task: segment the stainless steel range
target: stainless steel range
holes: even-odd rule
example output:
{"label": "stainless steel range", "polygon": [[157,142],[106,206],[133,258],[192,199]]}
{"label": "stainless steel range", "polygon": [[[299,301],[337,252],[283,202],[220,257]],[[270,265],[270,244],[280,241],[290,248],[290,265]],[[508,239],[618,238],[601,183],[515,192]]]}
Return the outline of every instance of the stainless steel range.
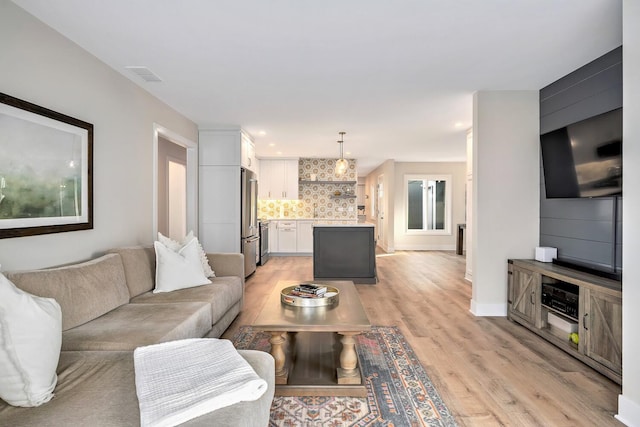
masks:
{"label": "stainless steel range", "polygon": [[269,238],[268,235],[269,233],[268,222],[262,220],[259,224],[260,236],[259,265],[264,265],[269,259],[268,242]]}

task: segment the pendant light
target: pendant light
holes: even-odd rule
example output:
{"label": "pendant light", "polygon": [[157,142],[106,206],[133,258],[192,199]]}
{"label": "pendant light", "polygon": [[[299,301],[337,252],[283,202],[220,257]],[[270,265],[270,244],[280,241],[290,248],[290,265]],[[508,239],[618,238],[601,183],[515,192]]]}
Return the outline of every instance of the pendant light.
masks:
{"label": "pendant light", "polygon": [[349,164],[347,160],[343,157],[343,137],[346,132],[342,131],[339,132],[340,136],[340,140],[336,141],[340,144],[340,158],[336,161],[335,172],[336,176],[341,176],[345,174],[348,169]]}

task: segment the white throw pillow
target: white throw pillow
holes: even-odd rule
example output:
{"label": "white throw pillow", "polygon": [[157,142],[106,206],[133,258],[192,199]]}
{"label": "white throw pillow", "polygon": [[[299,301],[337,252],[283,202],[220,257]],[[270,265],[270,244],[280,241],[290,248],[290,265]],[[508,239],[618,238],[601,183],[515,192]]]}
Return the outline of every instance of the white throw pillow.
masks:
{"label": "white throw pillow", "polygon": [[57,381],[56,370],[60,355],[62,336],[62,318],[60,305],[53,299],[34,296],[18,288],[0,272],[0,379],[0,398],[13,406],[32,407],[39,406],[51,400]]}
{"label": "white throw pillow", "polygon": [[[188,242],[195,238],[197,240],[192,231],[191,231],[182,239],[181,243],[170,238],[165,236],[158,232],[158,241],[162,243],[169,248],[176,252],[177,252]],[[215,272],[212,270],[205,252],[202,246],[198,240],[197,245],[199,250],[199,254],[204,273],[206,277],[215,277]]]}
{"label": "white throw pillow", "polygon": [[154,242],[154,246],[156,254],[156,284],[153,293],[166,292],[213,283],[205,277],[200,259],[197,244],[197,239],[194,238],[176,252],[159,241]]}

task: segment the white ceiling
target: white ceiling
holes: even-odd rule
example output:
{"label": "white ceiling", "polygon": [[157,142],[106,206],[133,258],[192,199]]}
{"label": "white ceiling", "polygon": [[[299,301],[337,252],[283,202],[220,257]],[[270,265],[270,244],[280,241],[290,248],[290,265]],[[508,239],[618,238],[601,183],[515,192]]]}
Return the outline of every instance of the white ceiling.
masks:
{"label": "white ceiling", "polygon": [[[345,130],[344,150],[359,161],[359,175],[365,175],[386,159],[401,161],[460,161],[465,159],[465,132],[472,124],[472,93],[478,90],[537,90],[622,44],[622,0],[107,0],[13,0],[17,4],[198,124],[201,128],[240,125],[254,137],[258,157],[336,157],[338,153],[338,131]],[[146,66],[164,80],[160,83],[146,83],[124,66]]]}

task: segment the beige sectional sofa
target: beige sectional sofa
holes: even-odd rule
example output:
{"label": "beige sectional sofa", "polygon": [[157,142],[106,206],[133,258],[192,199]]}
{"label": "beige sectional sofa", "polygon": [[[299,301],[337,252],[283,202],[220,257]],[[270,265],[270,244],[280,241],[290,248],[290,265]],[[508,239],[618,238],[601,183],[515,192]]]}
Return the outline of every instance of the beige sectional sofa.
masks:
{"label": "beige sectional sofa", "polygon": [[[34,295],[55,298],[62,308],[62,349],[58,366],[58,381],[53,400],[36,408],[17,408],[0,401],[0,425],[23,426],[75,426],[85,425],[108,426],[137,426],[140,422],[134,377],[133,350],[137,347],[186,338],[219,337],[239,313],[243,303],[244,275],[242,254],[207,254],[209,262],[216,274],[212,284],[162,293],[153,293],[155,273],[155,254],[153,248],[134,247],[113,250],[94,260],[58,268],[9,273],[4,273],[16,286]],[[248,426],[267,425],[274,392],[274,361],[268,353],[253,351],[239,351],[259,375],[268,382],[268,390],[259,400],[230,406],[190,421],[185,425]]]}

